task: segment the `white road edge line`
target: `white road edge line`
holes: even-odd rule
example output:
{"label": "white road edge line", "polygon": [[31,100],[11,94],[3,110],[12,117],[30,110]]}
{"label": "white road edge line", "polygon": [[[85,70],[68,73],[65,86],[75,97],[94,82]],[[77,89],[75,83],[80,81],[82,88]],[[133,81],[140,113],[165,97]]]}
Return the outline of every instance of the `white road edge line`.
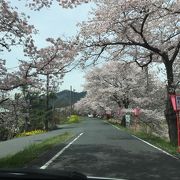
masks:
{"label": "white road edge line", "polygon": [[176,157],[165,151],[160,148],[155,146],[148,142],[134,135],[130,135],[137,139],[143,142],[156,149],[166,154],[167,155],[173,157],[171,158],[180,159]]}
{"label": "white road edge line", "polygon": [[[156,149],[160,151],[173,158],[179,160],[179,158],[174,156],[160,148],[155,146],[148,142],[134,135],[130,135],[137,139],[143,142]],[[110,124],[115,128],[119,130],[120,130],[120,128],[108,122]]]}
{"label": "white road edge line", "polygon": [[68,148],[79,138],[81,138],[79,137],[85,133],[80,133],[77,137],[68,144],[62,149],[60,150],[62,151],[60,151],[47,162],[42,166],[41,165],[40,169],[45,169],[56,159]]}
{"label": "white road edge line", "polygon": [[114,127],[119,130],[120,130],[120,128],[114,125],[111,125]]}

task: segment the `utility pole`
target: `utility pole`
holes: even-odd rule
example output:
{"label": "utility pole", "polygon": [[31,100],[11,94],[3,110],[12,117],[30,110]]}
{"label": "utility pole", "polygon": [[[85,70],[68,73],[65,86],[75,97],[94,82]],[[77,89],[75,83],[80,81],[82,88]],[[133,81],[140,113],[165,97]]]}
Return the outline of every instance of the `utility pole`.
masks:
{"label": "utility pole", "polygon": [[70,115],[72,115],[72,86],[70,86]]}
{"label": "utility pole", "polygon": [[73,89],[73,93],[72,100],[73,104],[72,107],[74,113],[74,108],[75,96],[75,89]]}
{"label": "utility pole", "polygon": [[45,124],[45,129],[48,130],[48,126],[49,116],[49,74],[47,74],[46,77],[47,78],[46,81],[46,111]]}

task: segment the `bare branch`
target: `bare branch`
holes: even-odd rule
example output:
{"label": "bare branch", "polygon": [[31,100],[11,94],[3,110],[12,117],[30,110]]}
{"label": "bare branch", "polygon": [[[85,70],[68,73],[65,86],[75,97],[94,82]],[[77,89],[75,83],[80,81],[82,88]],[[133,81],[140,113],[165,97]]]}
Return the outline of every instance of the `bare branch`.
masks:
{"label": "bare branch", "polygon": [[138,62],[137,58],[133,60],[138,64],[139,67],[144,68],[142,67],[147,67],[152,61],[153,59],[152,58],[153,54],[151,53],[152,54],[148,55],[149,57],[149,61],[146,63],[142,65]]}
{"label": "bare branch", "polygon": [[10,99],[8,98],[0,100],[0,104],[1,104],[6,101]]}
{"label": "bare branch", "polygon": [[179,52],[180,48],[180,42],[179,40],[177,47],[176,47],[172,57],[171,57],[170,61],[173,62],[174,62],[175,59]]}

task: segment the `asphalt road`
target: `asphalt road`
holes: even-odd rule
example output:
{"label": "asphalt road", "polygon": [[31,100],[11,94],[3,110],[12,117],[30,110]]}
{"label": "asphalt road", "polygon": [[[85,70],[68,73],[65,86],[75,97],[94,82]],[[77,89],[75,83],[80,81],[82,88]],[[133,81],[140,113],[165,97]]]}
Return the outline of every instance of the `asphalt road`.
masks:
{"label": "asphalt road", "polygon": [[[180,160],[172,157],[158,150],[139,140],[125,132],[117,129],[111,125],[107,123],[102,120],[91,118],[87,118],[84,121],[69,128],[69,132],[70,130],[76,131],[77,136],[78,134],[83,133],[81,136],[62,152],[61,152],[59,156],[49,164],[46,168],[51,169],[65,170],[72,171],[78,171],[90,176],[96,176],[116,178],[133,179],[180,179]],[[51,154],[45,157],[43,157],[43,161],[38,163],[42,165],[56,154],[51,153]],[[54,152],[54,153],[59,151],[68,144],[65,144],[58,147]]]}

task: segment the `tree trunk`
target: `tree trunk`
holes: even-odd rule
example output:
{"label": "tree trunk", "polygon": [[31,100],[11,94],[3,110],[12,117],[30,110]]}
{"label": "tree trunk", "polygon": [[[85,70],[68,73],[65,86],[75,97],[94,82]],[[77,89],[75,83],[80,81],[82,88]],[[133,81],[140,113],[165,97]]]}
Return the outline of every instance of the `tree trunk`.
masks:
{"label": "tree trunk", "polygon": [[173,69],[172,65],[173,65],[168,59],[168,62],[167,60],[165,64],[166,70],[168,84],[167,82],[167,97],[166,104],[165,115],[168,126],[168,130],[169,134],[170,142],[174,144],[177,144],[177,130],[176,117],[176,113],[174,112],[170,98],[169,94],[170,95],[176,94],[175,93],[175,89],[173,84],[174,82],[173,73]]}
{"label": "tree trunk", "polygon": [[176,115],[173,109],[169,95],[167,98],[166,105],[165,115],[168,126],[168,130],[170,141],[171,143],[176,144],[177,144],[177,128],[176,119]]}
{"label": "tree trunk", "polygon": [[129,98],[125,96],[122,102],[123,102],[123,104],[126,110],[127,108],[128,110],[129,105],[130,101],[129,103]]}

